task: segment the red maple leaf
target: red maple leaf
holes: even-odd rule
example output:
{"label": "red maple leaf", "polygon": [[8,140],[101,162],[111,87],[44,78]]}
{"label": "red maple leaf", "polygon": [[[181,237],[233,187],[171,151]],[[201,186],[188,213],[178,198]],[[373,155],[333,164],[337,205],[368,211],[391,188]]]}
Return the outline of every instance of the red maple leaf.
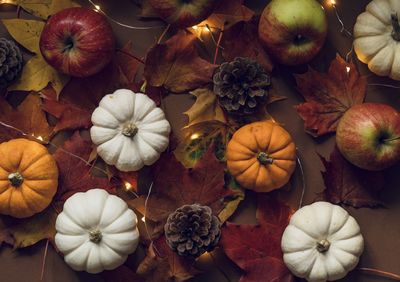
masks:
{"label": "red maple leaf", "polygon": [[157,227],[155,233],[163,230],[165,222],[168,216],[178,208],[186,204],[193,204],[195,203],[208,206],[212,208],[214,214],[218,214],[224,206],[224,198],[233,194],[232,190],[224,186],[224,176],[225,164],[216,159],[213,152],[214,149],[212,145],[210,148],[192,169],[187,169],[175,158],[174,154],[170,153],[164,154],[154,167],[154,180],[152,193],[148,199],[146,213],[144,203],[147,196],[143,196],[130,202],[132,206],[143,214],[146,214],[146,218],[156,223]]}
{"label": "red maple leaf", "polygon": [[292,211],[289,207],[266,195],[258,194],[257,205],[257,216],[258,225],[228,223],[223,227],[222,232],[221,244],[226,255],[240,267],[244,272],[239,282],[293,282],[294,278],[285,265],[283,261],[283,255],[281,249],[281,238],[284,230],[288,224]]}
{"label": "red maple leaf", "polygon": [[382,202],[379,198],[379,192],[383,189],[385,181],[384,173],[380,171],[376,172],[372,171],[367,171],[357,167],[348,162],[341,154],[336,146],[334,150],[331,154],[329,161],[320,156],[322,162],[325,168],[325,171],[321,172],[323,177],[326,188],[324,190],[321,194],[324,200],[337,204],[344,204],[352,206],[356,208],[365,207],[376,207],[383,206]]}
{"label": "red maple leaf", "polygon": [[65,142],[62,148],[58,148],[53,155],[58,165],[59,171],[59,186],[55,197],[55,201],[64,201],[77,192],[84,192],[94,188],[101,188],[107,190],[108,192],[115,193],[115,187],[105,178],[93,176],[91,173],[93,167],[84,162],[88,160],[92,150],[92,142],[83,139],[77,130],[70,139]]}
{"label": "red maple leaf", "polygon": [[340,119],[346,111],[354,105],[363,103],[365,98],[367,81],[365,77],[361,76],[357,71],[353,63],[346,63],[338,54],[335,60],[331,64],[327,74],[310,69],[307,73],[295,76],[298,89],[305,99],[306,102],[295,107],[300,116],[305,122],[306,131],[313,136],[316,137],[335,132]]}

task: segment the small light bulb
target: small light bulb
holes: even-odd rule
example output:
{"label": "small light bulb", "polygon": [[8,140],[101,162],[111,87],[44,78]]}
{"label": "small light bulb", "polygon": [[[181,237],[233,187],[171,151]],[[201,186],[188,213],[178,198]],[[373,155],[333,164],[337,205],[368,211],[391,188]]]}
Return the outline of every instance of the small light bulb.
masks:
{"label": "small light bulb", "polygon": [[98,5],[94,5],[95,9],[95,11],[100,11],[101,9],[102,8]]}
{"label": "small light bulb", "polygon": [[331,5],[336,5],[336,0],[330,0]]}
{"label": "small light bulb", "polygon": [[204,28],[204,31],[209,32],[211,32],[210,28],[207,26]]}
{"label": "small light bulb", "polygon": [[351,68],[347,66],[346,69],[346,70],[349,75]]}
{"label": "small light bulb", "polygon": [[199,27],[197,25],[195,25],[191,27],[193,28],[191,29],[197,30]]}
{"label": "small light bulb", "polygon": [[200,134],[198,133],[193,133],[190,137],[191,140],[194,140],[199,138],[200,136]]}
{"label": "small light bulb", "polygon": [[146,220],[144,216],[140,219],[144,222],[146,221]]}
{"label": "small light bulb", "polygon": [[132,185],[128,182],[125,182],[124,185],[125,185],[125,189],[128,191],[132,189]]}
{"label": "small light bulb", "polygon": [[40,141],[43,142],[44,140],[42,136],[37,136],[39,137],[35,137]]}

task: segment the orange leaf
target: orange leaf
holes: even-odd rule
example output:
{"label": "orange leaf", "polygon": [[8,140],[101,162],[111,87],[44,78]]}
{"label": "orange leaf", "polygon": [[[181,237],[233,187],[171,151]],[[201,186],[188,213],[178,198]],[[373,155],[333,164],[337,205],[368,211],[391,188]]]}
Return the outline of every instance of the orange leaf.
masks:
{"label": "orange leaf", "polygon": [[316,137],[335,132],[340,119],[347,110],[354,105],[363,103],[365,98],[367,81],[365,77],[361,76],[357,71],[353,63],[347,64],[338,54],[336,58],[331,64],[327,74],[321,73],[311,69],[307,73],[300,75],[296,75],[296,79],[299,92],[305,97],[306,102],[295,107],[300,116],[305,122],[306,131],[313,136]]}
{"label": "orange leaf", "polygon": [[212,76],[216,65],[211,64],[201,58],[200,57],[195,46],[196,37],[194,35],[185,33],[185,31],[181,31],[162,44],[158,44],[151,48],[147,55],[145,66],[144,75],[147,81],[151,86],[160,87],[162,86],[171,92],[180,93],[189,91],[195,89],[212,82]]}
{"label": "orange leaf", "polygon": [[[15,110],[4,98],[0,97],[0,122],[10,125],[20,130],[29,135],[33,135],[37,137],[42,137],[43,141],[47,143],[52,136],[53,128],[48,123],[45,114],[42,110],[41,107],[42,102],[38,95],[31,93],[25,99]],[[21,137],[21,133],[15,130],[0,125],[0,143],[14,138]]]}

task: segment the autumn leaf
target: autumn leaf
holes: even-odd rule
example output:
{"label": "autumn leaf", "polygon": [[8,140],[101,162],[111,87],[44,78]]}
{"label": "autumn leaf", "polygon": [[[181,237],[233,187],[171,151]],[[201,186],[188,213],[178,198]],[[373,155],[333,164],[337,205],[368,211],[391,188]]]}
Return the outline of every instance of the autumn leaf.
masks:
{"label": "autumn leaf", "polygon": [[69,8],[75,6],[80,6],[69,0],[20,0],[16,3],[29,13],[42,19],[47,20],[49,16],[54,14],[64,9]]}
{"label": "autumn leaf", "polygon": [[187,169],[170,153],[164,154],[156,164],[153,171],[154,178],[153,187],[153,191],[148,199],[146,213],[144,210],[144,203],[146,196],[144,195],[129,202],[130,205],[141,213],[146,214],[146,218],[156,223],[156,232],[163,230],[165,222],[168,216],[178,208],[186,204],[192,204],[196,203],[202,205],[210,206],[216,216],[224,207],[223,199],[230,196],[234,193],[224,186],[224,173],[225,165],[217,160],[214,156],[213,152],[213,148],[210,148],[192,169]]}
{"label": "autumn leaf", "polygon": [[228,29],[224,31],[223,41],[222,46],[224,46],[222,53],[223,58],[227,61],[233,61],[237,57],[247,57],[255,60],[268,72],[272,72],[273,64],[270,58],[266,52],[263,48],[259,40],[258,33],[258,19],[254,17],[250,21],[237,23]]}
{"label": "autumn leaf", "polygon": [[172,251],[168,246],[166,242],[165,236],[162,236],[154,241],[149,247],[146,256],[140,264],[137,270],[138,274],[146,279],[146,282],[181,281],[185,281],[193,277],[196,273],[193,267],[195,260],[190,257],[182,257]]}
{"label": "autumn leaf", "polygon": [[204,85],[212,82],[212,76],[216,66],[209,63],[200,57],[195,46],[196,37],[183,31],[181,31],[162,44],[158,44],[151,48],[147,55],[145,62],[144,76],[148,84],[157,87],[163,87],[172,92],[179,93],[185,92],[202,87]]}
{"label": "autumn leaf", "polygon": [[238,207],[241,201],[245,200],[245,189],[240,186],[236,181],[232,175],[227,171],[226,171],[224,176],[225,186],[229,188],[233,191],[233,195],[225,199],[225,205],[224,207],[218,215],[219,220],[223,223],[227,221],[234,213]]}
{"label": "autumn leaf", "polygon": [[60,92],[69,79],[68,77],[56,71],[56,70],[46,63],[40,52],[39,43],[40,35],[44,26],[44,22],[40,21],[20,19],[7,19],[2,21],[10,34],[15,40],[28,50],[36,54],[36,56],[32,57],[25,65],[21,75],[16,82],[11,85],[8,89],[11,90],[34,91],[38,92],[47,86],[49,82],[50,82],[58,94]]}
{"label": "autumn leaf", "polygon": [[[95,188],[99,188],[104,189],[111,193],[115,193],[115,189],[114,185],[110,184],[107,178],[98,177],[91,175],[92,166],[85,163],[84,160],[87,161],[92,151],[92,143],[83,139],[78,131],[73,134],[71,138],[65,142],[62,148],[58,148],[53,155],[58,165],[59,171],[59,184],[55,199],[59,201],[64,201],[77,192],[85,192],[90,189]],[[81,159],[78,158],[73,155],[79,156]]]}
{"label": "autumn leaf", "polygon": [[299,92],[305,97],[306,102],[295,107],[300,116],[305,122],[306,131],[313,136],[316,137],[335,132],[338,123],[343,114],[354,105],[363,103],[365,97],[367,81],[365,77],[361,76],[357,71],[353,63],[347,64],[338,54],[336,58],[331,64],[327,74],[321,73],[311,69],[307,73],[300,75],[295,75]]}
{"label": "autumn leaf", "polygon": [[[24,100],[15,110],[4,98],[0,97],[0,122],[16,128],[29,135],[42,138],[46,144],[52,136],[53,128],[48,123],[45,114],[41,109],[41,100],[38,96],[31,93]],[[0,129],[0,142],[8,141],[8,140],[22,136],[21,132],[14,129],[8,128],[1,124]]]}
{"label": "autumn leaf", "polygon": [[40,94],[43,99],[42,109],[46,112],[56,117],[58,121],[54,128],[54,132],[56,133],[62,130],[69,129],[73,129],[90,128],[92,124],[91,121],[92,108],[87,109],[77,104],[72,103],[63,97],[58,101],[57,98],[57,94],[52,87],[47,87],[41,91]]}
{"label": "autumn leaf", "polygon": [[322,162],[326,170],[321,172],[323,177],[326,189],[321,194],[324,200],[336,204],[343,204],[352,206],[356,208],[367,207],[382,207],[383,203],[379,198],[379,193],[384,187],[385,180],[383,172],[379,172],[367,171],[354,166],[344,159],[336,146],[334,150],[331,154],[329,161],[320,156]]}
{"label": "autumn leaf", "polygon": [[182,136],[183,136],[174,152],[176,158],[187,168],[192,168],[200,160],[211,144],[214,146],[214,154],[218,160],[223,161],[225,157],[226,146],[234,132],[234,128],[229,125],[219,121],[205,121],[182,129]]}
{"label": "autumn leaf", "polygon": [[283,255],[281,249],[281,239],[283,232],[287,225],[292,211],[289,207],[266,195],[259,194],[257,200],[257,212],[256,214],[258,225],[246,224],[238,224],[228,223],[222,229],[222,233],[221,244],[226,255],[240,267],[244,272],[239,282],[254,282],[258,281],[269,282],[294,282],[294,277],[283,263]]}
{"label": "autumn leaf", "polygon": [[189,93],[196,97],[196,101],[189,110],[183,113],[188,116],[189,122],[187,126],[189,126],[206,121],[211,121],[216,120],[225,123],[226,121],[223,111],[219,105],[217,97],[214,92],[207,88],[201,88]]}
{"label": "autumn leaf", "polygon": [[134,83],[138,70],[141,64],[138,59],[133,58],[136,56],[133,53],[133,43],[129,40],[122,49],[116,51],[115,61],[120,71],[120,73],[122,84],[129,85],[130,83]]}
{"label": "autumn leaf", "polygon": [[12,238],[12,240],[8,239],[6,242],[13,246],[14,249],[22,248],[31,246],[44,239],[49,239],[53,243],[56,232],[55,227],[55,222],[58,214],[56,210],[61,209],[61,203],[52,203],[48,208],[43,211],[28,218],[18,219],[2,216],[3,222],[6,227],[0,231],[0,237]]}

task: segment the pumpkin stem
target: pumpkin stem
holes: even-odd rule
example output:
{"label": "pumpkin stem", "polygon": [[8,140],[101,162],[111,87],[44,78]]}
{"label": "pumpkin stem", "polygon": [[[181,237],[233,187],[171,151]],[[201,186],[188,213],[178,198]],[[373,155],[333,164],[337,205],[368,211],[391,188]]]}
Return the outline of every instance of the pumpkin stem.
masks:
{"label": "pumpkin stem", "polygon": [[131,123],[129,123],[123,127],[122,132],[123,135],[129,137],[133,137],[137,134],[138,130],[138,129],[135,124]]}
{"label": "pumpkin stem", "polygon": [[393,39],[397,41],[400,41],[400,28],[399,19],[397,14],[391,14],[391,20],[393,28],[392,35]]}
{"label": "pumpkin stem", "polygon": [[18,187],[23,183],[24,179],[22,175],[18,172],[15,172],[8,175],[8,179],[13,187]]}
{"label": "pumpkin stem", "polygon": [[89,232],[89,240],[93,242],[94,243],[98,244],[101,240],[102,238],[102,234],[100,230],[96,229]]}
{"label": "pumpkin stem", "polygon": [[270,157],[267,153],[263,152],[259,152],[257,156],[257,160],[263,165],[267,165],[267,164],[271,165],[273,163],[274,159]]}
{"label": "pumpkin stem", "polygon": [[330,247],[330,242],[328,240],[324,239],[318,242],[316,247],[319,252],[322,253],[328,251]]}
{"label": "pumpkin stem", "polygon": [[395,136],[397,137],[383,139],[384,144],[385,143],[398,140],[400,139],[400,136]]}

